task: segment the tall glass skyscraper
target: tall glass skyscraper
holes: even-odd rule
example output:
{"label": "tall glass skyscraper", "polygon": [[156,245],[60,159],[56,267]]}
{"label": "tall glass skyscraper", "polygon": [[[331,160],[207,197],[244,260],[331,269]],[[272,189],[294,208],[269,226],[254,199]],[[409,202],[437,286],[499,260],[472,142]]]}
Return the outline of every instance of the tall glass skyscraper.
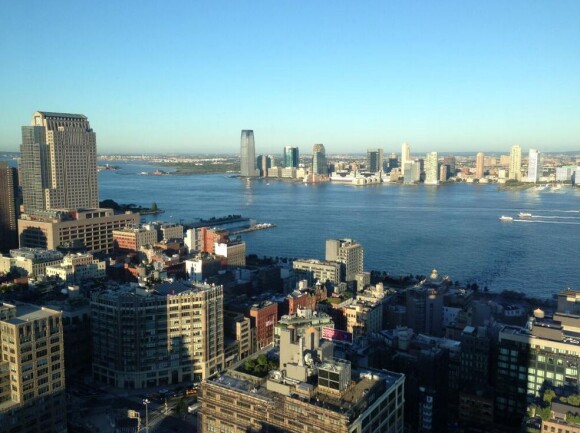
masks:
{"label": "tall glass skyscraper", "polygon": [[240,157],[240,175],[243,177],[256,177],[258,174],[256,168],[256,163],[255,148],[254,135],[253,130],[242,130],[241,134]]}
{"label": "tall glass skyscraper", "polygon": [[367,149],[367,170],[370,172],[375,173],[383,170],[383,149]]}
{"label": "tall glass skyscraper", "polygon": [[298,168],[299,162],[299,152],[298,147],[286,146],[284,149],[284,163],[286,168]]}
{"label": "tall glass skyscraper", "polygon": [[22,126],[22,137],[20,169],[24,208],[27,213],[44,210],[57,209],[97,208],[99,203],[98,198],[96,144],[96,136],[90,125],[86,116],[78,114],[43,112],[35,112],[32,118],[31,126]]}
{"label": "tall glass skyscraper", "polygon": [[325,154],[325,148],[323,144],[314,144],[312,152],[313,156],[312,157],[312,173],[316,175],[328,175],[328,167]]}

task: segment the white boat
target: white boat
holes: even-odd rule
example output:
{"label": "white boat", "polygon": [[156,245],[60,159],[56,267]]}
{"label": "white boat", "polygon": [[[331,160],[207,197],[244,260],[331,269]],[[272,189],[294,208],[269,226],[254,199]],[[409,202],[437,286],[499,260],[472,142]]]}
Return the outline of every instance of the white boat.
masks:
{"label": "white boat", "polygon": [[521,212],[517,215],[521,218],[528,219],[528,218],[532,218],[532,214],[527,212]]}
{"label": "white boat", "polygon": [[513,217],[506,216],[502,215],[499,219],[500,221],[505,222],[511,222],[513,221]]}

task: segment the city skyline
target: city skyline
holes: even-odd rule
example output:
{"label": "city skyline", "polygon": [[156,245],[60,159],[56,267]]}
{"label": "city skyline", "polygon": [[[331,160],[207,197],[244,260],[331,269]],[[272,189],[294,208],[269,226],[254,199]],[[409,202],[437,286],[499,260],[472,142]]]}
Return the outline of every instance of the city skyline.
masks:
{"label": "city skyline", "polygon": [[[5,42],[0,48],[7,66],[0,73],[5,104],[0,109],[0,150],[16,151],[20,144],[20,131],[14,127],[35,110],[51,109],[56,111],[86,113],[98,134],[101,153],[121,148],[129,152],[204,152],[235,153],[238,143],[235,131],[250,128],[260,132],[258,147],[263,154],[288,146],[307,148],[322,142],[333,153],[380,147],[391,150],[407,140],[417,153],[481,150],[487,153],[505,149],[515,144],[548,152],[580,149],[580,106],[577,102],[580,59],[577,48],[580,32],[576,22],[580,4],[571,1],[555,4],[521,2],[474,5],[452,0],[430,4],[336,3],[330,8],[321,4],[260,2],[248,9],[244,4],[200,5],[178,2],[163,8],[147,2],[137,10],[112,3],[76,7],[65,2],[55,18],[41,27],[26,29],[15,20],[8,20],[1,33]],[[11,2],[2,8],[6,16],[29,16],[31,20],[43,20],[44,8]],[[28,59],[32,46],[36,64],[42,64],[42,80]],[[51,33],[52,44],[35,43]],[[240,32],[239,20],[249,23]],[[64,74],[62,59],[66,58],[67,70]],[[56,56],[52,47],[61,46]]]}

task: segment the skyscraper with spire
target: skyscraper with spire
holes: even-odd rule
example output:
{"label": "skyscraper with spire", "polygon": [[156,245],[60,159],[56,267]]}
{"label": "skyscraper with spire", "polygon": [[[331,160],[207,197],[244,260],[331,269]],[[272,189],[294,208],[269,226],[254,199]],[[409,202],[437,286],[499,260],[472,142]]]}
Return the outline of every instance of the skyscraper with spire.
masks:
{"label": "skyscraper with spire", "polygon": [[240,173],[241,177],[254,177],[258,176],[256,168],[256,163],[255,148],[254,135],[253,130],[242,130],[241,134],[240,155]]}
{"label": "skyscraper with spire", "polygon": [[22,127],[22,136],[20,170],[21,182],[25,212],[30,213],[47,210],[59,209],[98,208],[98,202],[96,142],[96,135],[91,128],[86,116],[79,114],[44,112],[40,111],[33,114],[31,125]]}

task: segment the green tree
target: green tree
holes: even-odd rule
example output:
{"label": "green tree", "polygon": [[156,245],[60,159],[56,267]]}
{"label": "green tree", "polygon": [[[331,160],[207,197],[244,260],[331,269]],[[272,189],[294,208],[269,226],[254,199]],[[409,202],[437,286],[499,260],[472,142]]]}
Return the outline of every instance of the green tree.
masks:
{"label": "green tree", "polygon": [[151,211],[153,212],[157,212],[158,210],[158,206],[156,202],[153,202],[151,206]]}
{"label": "green tree", "polygon": [[555,392],[551,389],[547,389],[544,393],[543,399],[545,403],[551,404],[552,401],[556,396]]}

